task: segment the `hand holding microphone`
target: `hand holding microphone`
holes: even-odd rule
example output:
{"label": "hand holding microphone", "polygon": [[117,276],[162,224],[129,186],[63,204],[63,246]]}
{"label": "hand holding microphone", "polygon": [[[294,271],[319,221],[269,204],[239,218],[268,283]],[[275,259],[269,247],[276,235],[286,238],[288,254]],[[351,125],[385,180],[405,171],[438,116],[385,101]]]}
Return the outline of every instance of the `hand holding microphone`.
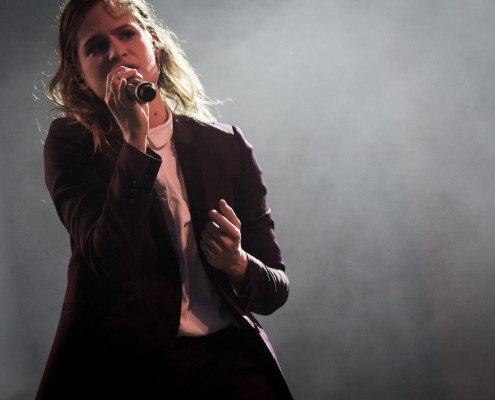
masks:
{"label": "hand holding microphone", "polygon": [[156,98],[157,90],[154,83],[149,81],[143,81],[143,75],[138,72],[136,68],[130,68],[123,66],[119,66],[107,74],[107,83],[105,97],[105,102],[116,121],[123,135],[125,141],[141,151],[146,152],[146,139],[149,128],[149,119],[150,107],[156,107],[152,101]]}

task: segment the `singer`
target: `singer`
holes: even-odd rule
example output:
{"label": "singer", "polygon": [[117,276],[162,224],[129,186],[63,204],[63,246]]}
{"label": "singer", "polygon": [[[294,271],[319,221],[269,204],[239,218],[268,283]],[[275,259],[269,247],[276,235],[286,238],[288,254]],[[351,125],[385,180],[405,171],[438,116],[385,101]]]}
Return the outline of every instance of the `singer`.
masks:
{"label": "singer", "polygon": [[[68,281],[58,327],[37,394],[36,400],[140,399],[292,399],[271,344],[254,314],[269,315],[285,304],[290,287],[267,200],[267,189],[251,145],[238,127],[217,122],[209,109],[211,103],[172,31],[166,29],[145,0],[66,0],[58,19],[58,67],[48,87],[48,94],[63,116],[52,121],[44,147],[45,181],[58,215],[69,235],[71,255],[68,265]],[[137,98],[133,87],[143,81],[155,87],[156,96]]]}

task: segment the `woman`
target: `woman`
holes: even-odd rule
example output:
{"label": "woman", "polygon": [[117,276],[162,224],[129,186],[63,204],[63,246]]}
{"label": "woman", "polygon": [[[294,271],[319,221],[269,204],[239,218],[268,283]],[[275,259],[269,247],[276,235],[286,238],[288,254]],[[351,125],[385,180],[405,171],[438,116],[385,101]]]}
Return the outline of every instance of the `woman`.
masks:
{"label": "woman", "polygon": [[[160,25],[144,0],[68,0],[59,17],[59,67],[49,86],[49,95],[65,116],[52,122],[45,144],[45,179],[58,214],[70,237],[71,252],[67,289],[57,332],[36,399],[223,399],[291,399],[290,394],[265,333],[251,312],[268,315],[286,303],[289,285],[266,199],[266,189],[251,146],[237,127],[216,123],[208,108],[208,102],[201,85],[171,32]],[[158,95],[150,101],[136,100],[128,88],[144,80],[158,87]]]}

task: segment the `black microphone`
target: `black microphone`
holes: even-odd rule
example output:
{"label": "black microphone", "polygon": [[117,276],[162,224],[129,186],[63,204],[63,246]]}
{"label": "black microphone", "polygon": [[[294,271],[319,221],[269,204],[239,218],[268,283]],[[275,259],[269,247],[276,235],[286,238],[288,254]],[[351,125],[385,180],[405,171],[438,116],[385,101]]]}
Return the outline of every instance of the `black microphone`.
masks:
{"label": "black microphone", "polygon": [[156,89],[154,84],[150,82],[146,81],[140,81],[132,78],[127,81],[127,85],[126,89],[128,97],[141,103],[146,103],[153,100],[156,96]]}

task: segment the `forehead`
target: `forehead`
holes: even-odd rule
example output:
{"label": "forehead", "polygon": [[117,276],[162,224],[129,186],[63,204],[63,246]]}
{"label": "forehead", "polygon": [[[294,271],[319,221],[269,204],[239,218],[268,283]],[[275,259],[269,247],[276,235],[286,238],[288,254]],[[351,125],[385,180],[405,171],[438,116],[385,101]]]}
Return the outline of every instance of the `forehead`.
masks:
{"label": "forehead", "polygon": [[87,13],[79,29],[77,36],[79,46],[92,37],[98,35],[108,33],[121,26],[128,25],[128,24],[139,25],[136,19],[128,10],[117,4],[112,5],[102,2],[98,2]]}

